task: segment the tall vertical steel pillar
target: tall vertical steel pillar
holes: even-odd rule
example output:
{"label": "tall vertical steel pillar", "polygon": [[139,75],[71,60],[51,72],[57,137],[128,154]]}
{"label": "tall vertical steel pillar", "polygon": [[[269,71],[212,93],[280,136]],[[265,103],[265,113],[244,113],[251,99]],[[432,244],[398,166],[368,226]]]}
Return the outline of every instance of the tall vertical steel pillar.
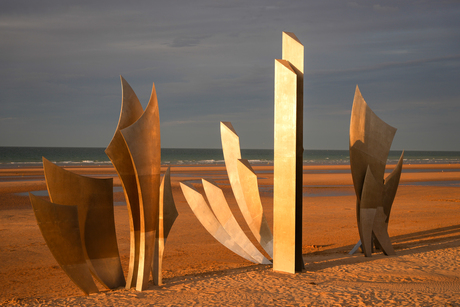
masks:
{"label": "tall vertical steel pillar", "polygon": [[274,136],[274,225],[273,270],[290,273],[300,272],[305,268],[302,256],[302,186],[303,170],[302,166],[303,158],[303,84],[304,62],[304,47],[293,33],[283,31],[282,40],[282,60],[275,60],[275,113]]}

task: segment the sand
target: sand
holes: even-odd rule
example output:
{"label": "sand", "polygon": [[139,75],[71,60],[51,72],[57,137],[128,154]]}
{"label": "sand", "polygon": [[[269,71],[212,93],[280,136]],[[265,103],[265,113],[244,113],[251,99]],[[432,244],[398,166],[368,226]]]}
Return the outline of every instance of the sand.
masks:
{"label": "sand", "polygon": [[[73,284],[56,262],[49,251],[39,230],[26,192],[46,189],[42,168],[0,168],[0,305],[23,305],[140,306],[153,304],[159,306],[215,305],[254,306],[274,305],[283,306],[353,306],[358,305],[407,306],[460,306],[460,164],[449,165],[405,165],[390,219],[389,232],[397,255],[389,257],[378,252],[367,258],[360,253],[351,256],[347,253],[359,239],[356,225],[354,192],[348,166],[304,166],[304,188],[303,249],[306,271],[295,275],[273,272],[271,265],[255,265],[234,254],[218,243],[200,224],[188,206],[179,188],[179,181],[191,180],[200,191],[199,178],[211,178],[221,186],[238,221],[251,240],[255,241],[238,210],[223,166],[172,166],[174,196],[179,215],[167,240],[163,264],[164,285],[160,287],[150,284],[148,290],[142,292],[120,289],[100,293],[86,296]],[[129,228],[127,208],[122,205],[116,205],[115,215],[121,260],[126,273],[129,254]],[[262,201],[268,222],[272,225],[272,200],[273,168],[267,165],[253,167],[258,173]],[[96,167],[88,168],[74,167],[68,169],[81,174],[100,177],[116,176],[112,167]],[[113,198],[117,203],[124,200],[122,190],[117,188]],[[114,186],[120,186],[119,180],[114,178]]]}

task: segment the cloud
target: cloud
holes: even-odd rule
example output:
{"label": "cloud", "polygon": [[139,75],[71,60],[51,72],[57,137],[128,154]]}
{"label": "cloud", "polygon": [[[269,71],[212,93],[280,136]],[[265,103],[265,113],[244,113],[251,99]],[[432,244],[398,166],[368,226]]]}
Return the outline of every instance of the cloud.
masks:
{"label": "cloud", "polygon": [[[288,1],[266,0],[217,2],[212,0],[154,2],[150,1],[35,1],[18,0],[2,3],[0,14],[0,60],[1,118],[15,118],[14,128],[7,125],[12,120],[0,120],[0,143],[6,145],[50,144],[56,146],[73,142],[75,146],[105,146],[112,136],[118,119],[121,100],[119,75],[123,75],[136,92],[142,104],[146,107],[153,81],[157,87],[163,131],[162,142],[170,147],[195,146],[216,146],[219,142],[218,121],[232,120],[247,142],[245,146],[269,148],[272,144],[274,59],[281,57],[281,31],[293,31],[305,47],[305,128],[306,148],[346,148],[347,129],[354,88],[359,83],[366,98],[383,117],[395,120],[401,130],[412,129],[402,120],[411,112],[424,118],[432,115],[426,105],[442,105],[436,118],[439,122],[447,118],[449,129],[460,129],[459,123],[449,116],[460,110],[453,103],[459,99],[458,79],[460,46],[460,7],[454,2],[389,1],[378,3],[361,0],[346,2],[336,0],[314,1]],[[432,148],[431,144],[414,141],[413,148]],[[445,138],[445,148],[452,148],[452,142]],[[441,137],[445,134],[440,125],[436,130]],[[197,134],[206,136],[194,144]],[[422,139],[411,135],[409,142]],[[32,130],[39,130],[34,132],[35,142],[30,135]]]}
{"label": "cloud", "polygon": [[187,37],[175,37],[170,45],[172,47],[190,47],[198,45],[203,39],[209,37],[209,35],[199,35],[201,36]]}
{"label": "cloud", "polygon": [[383,6],[382,6],[379,4],[374,4],[373,6],[373,10],[379,12],[387,13],[396,12],[399,10],[397,7]]}
{"label": "cloud", "polygon": [[401,68],[439,62],[460,62],[460,54],[455,55],[451,55],[432,58],[418,59],[406,61],[398,62],[386,62],[370,66],[353,68],[352,69],[336,70],[312,71],[306,72],[306,74],[313,75],[329,75],[348,74],[382,70],[396,67]]}

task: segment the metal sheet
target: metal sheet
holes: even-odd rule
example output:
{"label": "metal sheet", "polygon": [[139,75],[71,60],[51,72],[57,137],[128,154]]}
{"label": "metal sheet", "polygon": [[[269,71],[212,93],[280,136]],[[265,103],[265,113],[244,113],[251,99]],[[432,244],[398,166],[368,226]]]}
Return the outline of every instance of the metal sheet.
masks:
{"label": "metal sheet", "polygon": [[247,253],[244,250],[228,233],[216,218],[203,197],[191,184],[181,182],[180,185],[187,202],[197,218],[206,230],[218,241],[233,252],[249,261],[256,263],[256,261]]}
{"label": "metal sheet", "polygon": [[99,291],[91,276],[81,242],[80,231],[77,206],[60,205],[49,202],[30,193],[29,194],[30,199],[37,221],[38,225],[47,245],[55,259],[64,271],[75,284],[87,295],[93,293],[98,293]]}
{"label": "metal sheet", "polygon": [[259,192],[257,180],[257,176],[247,160],[243,159],[238,159],[237,165],[239,180],[243,187],[244,187],[243,192],[246,202],[248,210],[251,216],[251,224],[249,225],[256,237],[258,241],[270,257],[273,257],[273,236],[264,214]]}
{"label": "metal sheet", "polygon": [[125,286],[125,282],[118,249],[115,227],[113,205],[113,178],[101,179],[82,176],[71,172],[64,169],[43,158],[43,164],[45,177],[49,195],[52,202],[57,204],[78,207],[78,218],[80,231],[82,240],[81,244],[86,258],[89,260],[88,265],[94,276],[107,288],[112,289]]}
{"label": "metal sheet", "polygon": [[119,121],[113,137],[105,152],[110,159],[116,170],[122,184],[129,215],[130,229],[130,253],[128,274],[126,280],[126,289],[136,286],[139,255],[140,239],[140,223],[139,198],[135,173],[134,168],[128,148],[121,134],[120,130],[125,128],[131,125],[139,119],[143,113],[143,109],[134,91],[125,79],[120,75],[122,90],[122,101]]}
{"label": "metal sheet", "polygon": [[159,214],[159,227],[156,238],[152,271],[153,280],[156,285],[162,285],[162,262],[166,240],[173,225],[178,215],[173,196],[170,178],[170,168],[168,167],[161,182],[160,189]]}
{"label": "metal sheet", "polygon": [[226,168],[232,190],[239,208],[242,213],[245,220],[254,236],[270,257],[273,257],[273,236],[264,216],[263,209],[259,204],[260,200],[255,198],[251,199],[246,197],[245,194],[253,196],[254,189],[258,190],[257,179],[254,186],[252,180],[250,186],[246,183],[242,183],[240,179],[247,180],[251,179],[246,177],[246,173],[240,176],[239,169],[239,159],[241,159],[241,153],[240,149],[239,138],[235,130],[230,122],[221,122],[221,134],[222,146]]}
{"label": "metal sheet", "polygon": [[246,253],[250,255],[255,263],[266,264],[271,264],[271,261],[266,258],[254,245],[249,239],[239,225],[229,207],[222,190],[217,185],[215,182],[208,180],[202,179],[203,186],[205,193],[213,212],[217,219],[231,237],[243,248]]}
{"label": "metal sheet", "polygon": [[142,115],[135,123],[125,128],[120,130],[125,141],[134,167],[139,198],[140,224],[140,236],[138,269],[136,285],[136,289],[139,291],[146,289],[148,282],[152,264],[156,233],[158,231],[160,174],[161,154],[160,125],[158,104],[155,86],[153,83],[152,91],[148,106]]}
{"label": "metal sheet", "polygon": [[357,85],[353,104],[350,123],[350,163],[353,182],[357,199],[357,206],[356,206],[358,229],[364,252],[366,256],[371,256],[372,250],[372,236],[376,246],[380,247],[385,254],[392,255],[394,251],[388,233],[388,222],[392,204],[396,193],[402,168],[403,154],[395,169],[384,182],[384,174],[388,155],[396,130],[375,115],[364,100]]}
{"label": "metal sheet", "polygon": [[293,33],[283,32],[283,60],[275,60],[275,101],[274,174],[274,220],[273,235],[274,239],[273,258],[273,270],[293,273],[304,270],[304,264],[302,256],[302,174],[303,148],[303,69],[304,47]]}

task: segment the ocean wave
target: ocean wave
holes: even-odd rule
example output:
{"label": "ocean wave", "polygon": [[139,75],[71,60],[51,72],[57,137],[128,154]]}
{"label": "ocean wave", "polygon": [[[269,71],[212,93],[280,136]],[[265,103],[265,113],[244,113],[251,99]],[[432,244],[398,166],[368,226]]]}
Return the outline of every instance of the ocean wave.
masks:
{"label": "ocean wave", "polygon": [[[72,165],[78,166],[81,165],[112,165],[111,161],[93,161],[85,160],[83,161],[50,161],[53,163],[59,165],[67,166]],[[29,161],[27,162],[0,162],[0,165],[7,167],[10,166],[20,166],[24,167],[31,166],[42,166],[44,162],[33,161]]]}
{"label": "ocean wave", "polygon": [[33,165],[40,165],[43,163],[41,162],[4,162],[0,163],[0,164],[7,165],[24,165],[28,164]]}
{"label": "ocean wave", "polygon": [[[409,158],[407,159],[403,159],[405,165],[406,164],[456,164],[460,163],[460,158],[425,158],[421,159],[413,158]],[[396,159],[389,159],[388,161],[393,164],[397,163],[399,161]]]}
{"label": "ocean wave", "polygon": [[263,159],[252,159],[247,161],[249,162],[249,163],[253,165],[273,165],[273,160]]}
{"label": "ocean wave", "polygon": [[185,160],[167,161],[162,161],[161,164],[170,164],[187,165],[206,164],[223,164],[224,162],[224,160],[217,160],[211,159],[207,159],[205,160]]}
{"label": "ocean wave", "polygon": [[[42,157],[61,165],[67,166],[76,165],[74,166],[83,165],[87,166],[96,165],[112,165],[105,152],[105,148],[59,148],[37,147],[0,147],[0,167],[38,166],[42,165]],[[208,165],[224,165],[222,149],[200,149],[162,148],[161,154],[162,160],[162,165],[195,165],[199,164]],[[460,152],[438,151],[405,151],[404,160],[404,164],[460,164]],[[349,154],[349,150],[304,150],[303,165],[342,165],[350,163]],[[242,149],[241,154],[242,158],[247,159],[252,165],[269,164],[273,164],[274,154],[274,150],[264,149]],[[398,162],[401,152],[402,151],[391,151],[388,157],[387,164],[394,164]]]}

